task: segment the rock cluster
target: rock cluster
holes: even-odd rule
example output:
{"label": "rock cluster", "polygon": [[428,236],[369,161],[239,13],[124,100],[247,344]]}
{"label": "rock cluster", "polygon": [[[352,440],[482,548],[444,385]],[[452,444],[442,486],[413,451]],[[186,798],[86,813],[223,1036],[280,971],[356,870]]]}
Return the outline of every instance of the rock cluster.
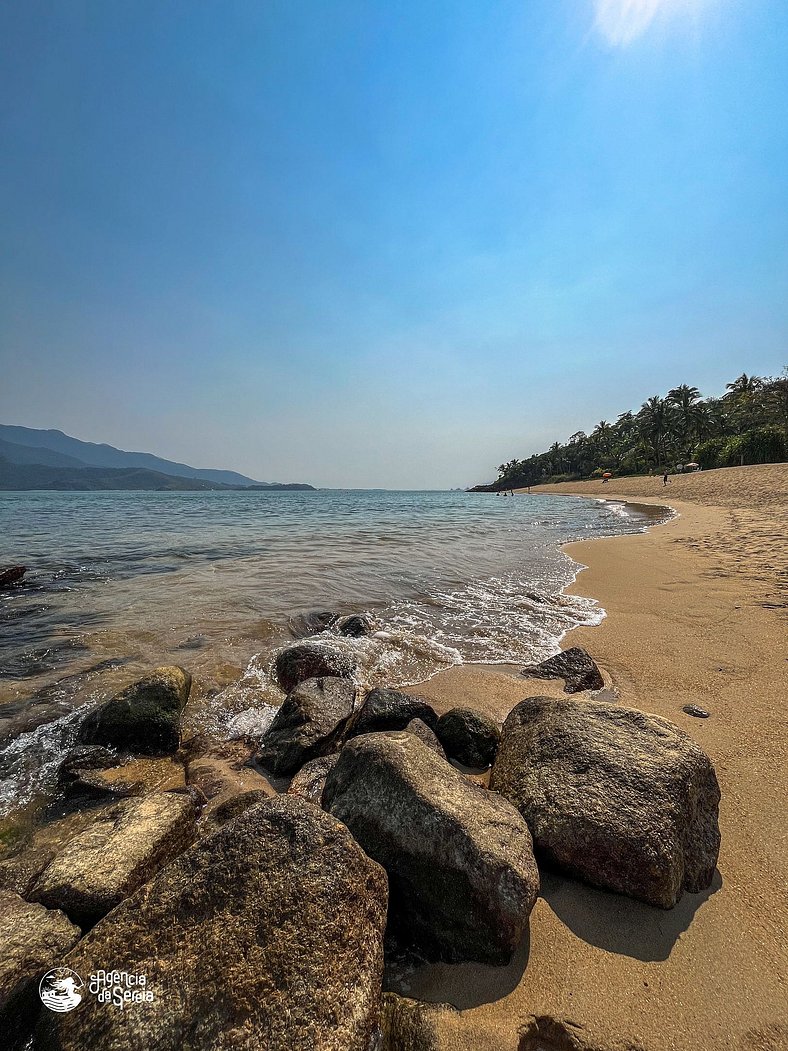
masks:
{"label": "rock cluster", "polygon": [[[86,717],[78,744],[61,763],[60,784],[75,812],[0,867],[0,1011],[5,1045],[21,1049],[38,1020],[32,1051],[119,1051],[124,1048],[359,1051],[432,1046],[433,1013],[417,1003],[389,996],[381,1007],[384,936],[433,960],[507,963],[525,934],[540,885],[537,861],[592,884],[665,908],[709,886],[717,863],[719,790],[711,761],[685,733],[662,718],[585,697],[529,697],[512,709],[502,726],[469,708],[453,708],[440,717],[425,700],[392,689],[376,688],[360,701],[354,660],[322,639],[288,647],[277,657],[276,672],[288,695],[262,738],[216,742],[202,735],[181,742],[180,720],[192,680],[181,668],[161,668],[118,694]],[[36,985],[44,971],[62,965],[84,976],[108,968],[145,976],[152,996],[127,1010],[110,1010],[91,995],[71,1014],[38,1010]],[[588,654],[572,650],[538,667],[567,679],[567,692],[602,681]],[[491,766],[489,790],[462,770]],[[315,613],[311,626],[328,619]]]}
{"label": "rock cluster", "polygon": [[365,854],[342,823],[297,797],[283,797],[255,806],[183,854],[96,926],[65,959],[66,964],[80,974],[89,974],[111,963],[115,970],[145,975],[154,1000],[132,1009],[110,1011],[92,996],[71,1014],[42,1014],[35,1045],[43,1051],[81,1051],[85,1048],[153,1048],[174,1051],[187,1047],[195,1051],[312,1051],[368,1051],[379,1024],[387,886],[385,872]]}

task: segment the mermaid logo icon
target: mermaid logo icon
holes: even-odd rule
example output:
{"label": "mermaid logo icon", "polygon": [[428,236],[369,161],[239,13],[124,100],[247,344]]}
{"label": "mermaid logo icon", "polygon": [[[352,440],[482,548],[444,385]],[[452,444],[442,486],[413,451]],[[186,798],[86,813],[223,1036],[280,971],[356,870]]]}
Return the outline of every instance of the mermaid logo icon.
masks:
{"label": "mermaid logo icon", "polygon": [[84,983],[76,972],[66,967],[60,967],[49,971],[43,976],[39,985],[39,993],[42,1003],[51,1011],[61,1013],[71,1011],[81,1003],[83,996]]}

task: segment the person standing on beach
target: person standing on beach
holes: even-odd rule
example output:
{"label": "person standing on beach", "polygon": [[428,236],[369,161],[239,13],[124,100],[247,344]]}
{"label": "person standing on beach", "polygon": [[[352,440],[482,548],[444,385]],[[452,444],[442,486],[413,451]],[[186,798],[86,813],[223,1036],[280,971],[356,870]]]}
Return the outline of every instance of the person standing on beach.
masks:
{"label": "person standing on beach", "polygon": [[664,473],[663,478],[663,487],[667,486],[669,478],[667,469]]}

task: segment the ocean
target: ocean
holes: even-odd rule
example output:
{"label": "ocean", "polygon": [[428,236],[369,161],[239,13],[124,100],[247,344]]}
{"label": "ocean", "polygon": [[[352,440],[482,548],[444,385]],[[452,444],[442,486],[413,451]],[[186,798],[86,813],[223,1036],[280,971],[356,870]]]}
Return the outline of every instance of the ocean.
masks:
{"label": "ocean", "polygon": [[605,614],[592,600],[562,593],[580,568],[560,549],[563,542],[643,530],[653,519],[637,508],[615,502],[529,494],[513,497],[455,492],[326,490],[313,492],[64,492],[0,493],[0,566],[19,563],[29,566],[25,586],[0,594],[0,817],[48,796],[58,764],[87,708],[158,664],[182,664],[195,676],[186,725],[225,738],[263,731],[282,697],[269,676],[276,650],[291,641],[287,619],[296,613],[316,609],[370,613],[377,628],[369,638],[337,641],[359,658],[363,685],[413,685],[456,663],[531,663],[555,653],[564,634],[575,625],[597,623]]}

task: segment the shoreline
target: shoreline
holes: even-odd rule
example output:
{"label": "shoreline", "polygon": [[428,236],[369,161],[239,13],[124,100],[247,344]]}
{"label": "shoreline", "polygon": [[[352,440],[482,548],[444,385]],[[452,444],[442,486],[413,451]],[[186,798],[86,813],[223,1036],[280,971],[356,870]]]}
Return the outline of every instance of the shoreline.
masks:
{"label": "shoreline", "polygon": [[[735,508],[716,502],[643,494],[652,506],[660,502],[678,512],[659,528],[649,527],[644,532],[569,542],[563,549],[583,567],[565,591],[595,598],[608,613],[599,625],[572,628],[562,644],[585,646],[614,686],[621,704],[663,716],[686,731],[712,757],[720,784],[722,845],[717,874],[708,892],[685,896],[672,911],[661,911],[547,872],[532,916],[530,940],[508,967],[426,965],[406,977],[407,988],[392,985],[405,995],[458,1008],[431,1008],[439,1051],[527,1051],[541,1046],[579,1051],[784,1051],[788,1046],[788,894],[785,887],[788,853],[782,817],[788,810],[786,777],[788,720],[783,708],[788,682],[781,650],[785,632],[783,610],[764,600],[780,588],[772,573],[765,579],[757,553],[764,536],[776,537],[769,550],[776,558],[784,506],[778,489],[774,507]],[[501,719],[522,698],[539,694],[562,696],[562,682],[527,680],[509,670],[464,666],[444,672],[414,690],[440,710],[469,705]],[[562,487],[540,488],[544,493],[632,500],[642,494],[568,492]],[[680,711],[685,703],[699,704],[712,715],[698,720]]]}

